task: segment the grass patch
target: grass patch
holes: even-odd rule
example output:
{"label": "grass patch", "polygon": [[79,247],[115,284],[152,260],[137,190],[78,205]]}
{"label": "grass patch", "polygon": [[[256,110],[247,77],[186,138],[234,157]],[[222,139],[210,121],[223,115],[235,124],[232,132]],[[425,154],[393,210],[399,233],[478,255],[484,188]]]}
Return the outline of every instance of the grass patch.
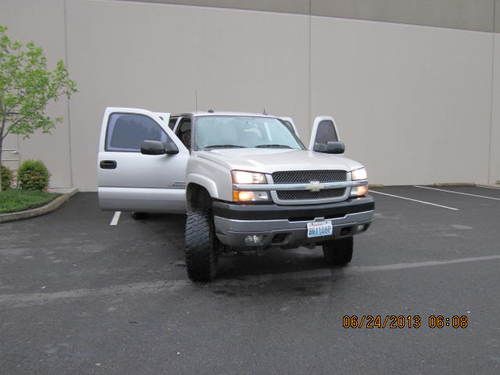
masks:
{"label": "grass patch", "polygon": [[16,212],[38,207],[42,206],[56,198],[60,194],[37,191],[33,191],[14,189],[10,189],[0,192],[0,214],[5,213]]}

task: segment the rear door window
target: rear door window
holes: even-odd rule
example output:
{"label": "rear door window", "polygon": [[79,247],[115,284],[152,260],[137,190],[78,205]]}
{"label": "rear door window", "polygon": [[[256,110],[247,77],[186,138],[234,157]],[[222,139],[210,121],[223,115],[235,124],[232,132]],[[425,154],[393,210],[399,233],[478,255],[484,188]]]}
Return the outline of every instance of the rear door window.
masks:
{"label": "rear door window", "polygon": [[160,141],[165,143],[170,141],[168,136],[158,123],[151,118],[142,114],[124,113],[114,113],[109,117],[106,138],[105,150],[115,152],[140,152],[141,143],[145,140],[153,140]]}
{"label": "rear door window", "polygon": [[180,119],[179,125],[176,130],[176,134],[178,138],[179,138],[186,148],[190,150],[191,148],[191,120],[189,117],[185,117]]}
{"label": "rear door window", "polygon": [[168,125],[171,130],[174,130],[176,123],[178,119],[177,117],[171,117],[169,121],[169,124]]}

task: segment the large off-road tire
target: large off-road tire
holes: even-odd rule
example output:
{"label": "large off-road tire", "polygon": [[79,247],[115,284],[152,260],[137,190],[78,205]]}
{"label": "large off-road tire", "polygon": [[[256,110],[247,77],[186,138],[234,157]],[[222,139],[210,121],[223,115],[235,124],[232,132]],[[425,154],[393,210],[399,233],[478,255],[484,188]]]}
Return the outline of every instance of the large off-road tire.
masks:
{"label": "large off-road tire", "polygon": [[323,244],[323,250],[324,258],[327,264],[337,266],[344,266],[351,262],[353,253],[353,237],[344,238],[330,241]]}
{"label": "large off-road tire", "polygon": [[217,242],[211,212],[208,210],[189,210],[187,214],[185,230],[185,249],[186,265],[188,276],[192,281],[199,282],[207,282],[211,281],[215,278],[217,269]]}

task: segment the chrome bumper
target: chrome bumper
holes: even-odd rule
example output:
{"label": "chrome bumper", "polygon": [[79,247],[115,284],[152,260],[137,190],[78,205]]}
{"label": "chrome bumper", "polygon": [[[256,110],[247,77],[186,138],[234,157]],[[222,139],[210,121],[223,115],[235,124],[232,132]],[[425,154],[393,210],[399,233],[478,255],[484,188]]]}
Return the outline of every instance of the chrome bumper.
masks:
{"label": "chrome bumper", "polygon": [[[281,219],[265,220],[242,220],[226,218],[218,216],[214,216],[214,220],[217,238],[224,244],[233,248],[244,248],[278,246],[283,247],[294,247],[306,244],[322,242],[334,239],[335,238],[348,237],[366,230],[373,219],[374,210],[352,213],[350,213],[342,217],[326,219],[332,221],[333,231],[333,235],[327,237],[307,238],[307,225],[311,220],[302,221],[298,220]],[[250,244],[247,238],[249,236],[258,236],[262,239],[256,243]]]}

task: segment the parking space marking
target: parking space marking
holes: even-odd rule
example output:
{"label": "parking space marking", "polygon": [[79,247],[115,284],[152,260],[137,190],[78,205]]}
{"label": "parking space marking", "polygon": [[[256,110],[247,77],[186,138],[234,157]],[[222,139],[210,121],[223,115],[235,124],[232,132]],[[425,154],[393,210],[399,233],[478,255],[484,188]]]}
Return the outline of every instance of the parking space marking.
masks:
{"label": "parking space marking", "polygon": [[500,186],[488,185],[478,184],[475,186],[479,187],[492,190],[500,190]]}
{"label": "parking space marking", "polygon": [[61,291],[49,293],[24,293],[18,294],[0,295],[0,306],[17,307],[23,307],[37,305],[42,305],[60,300],[90,297],[100,297],[113,296],[125,294],[142,294],[155,293],[167,290],[173,291],[191,284],[188,280],[173,280],[171,281],[161,281],[141,282],[126,284],[115,285],[96,289],[77,289]]}
{"label": "parking space marking", "polygon": [[111,221],[109,225],[111,226],[115,226],[117,225],[121,215],[121,211],[115,211]]}
{"label": "parking space marking", "polygon": [[[96,289],[78,289],[45,293],[25,293],[0,295],[0,307],[13,308],[26,307],[36,305],[42,305],[61,300],[92,297],[96,298],[129,294],[136,295],[164,292],[176,292],[185,288],[191,288],[195,291],[200,289],[193,283],[188,280],[162,280],[115,285]],[[488,261],[500,260],[500,254],[484,256],[442,260],[367,266],[352,266],[341,269],[337,268],[312,270],[275,274],[250,275],[237,279],[219,279],[212,283],[212,287],[229,286],[247,286],[251,284],[281,280],[292,280],[318,278],[327,278],[337,275],[354,275],[362,273],[381,272],[451,265]]]}
{"label": "parking space marking", "polygon": [[369,266],[357,266],[351,267],[358,270],[358,272],[371,272],[382,271],[399,270],[417,268],[438,266],[456,264],[484,261],[495,260],[500,260],[500,255],[489,255],[487,256],[472,257],[453,259],[449,260],[429,261],[409,263],[401,263],[385,265]]}
{"label": "parking space marking", "polygon": [[424,186],[416,185],[414,187],[422,189],[432,190],[449,193],[474,197],[488,199],[493,200],[500,201],[500,198],[486,196],[475,194],[468,193],[455,191],[451,190],[436,188]]}
{"label": "parking space marking", "polygon": [[401,199],[415,202],[427,205],[429,205],[454,211],[459,211],[459,209],[457,208],[442,205],[430,202],[424,201],[419,200],[407,197],[400,196],[381,192],[373,190],[368,190],[373,193],[387,196]]}

